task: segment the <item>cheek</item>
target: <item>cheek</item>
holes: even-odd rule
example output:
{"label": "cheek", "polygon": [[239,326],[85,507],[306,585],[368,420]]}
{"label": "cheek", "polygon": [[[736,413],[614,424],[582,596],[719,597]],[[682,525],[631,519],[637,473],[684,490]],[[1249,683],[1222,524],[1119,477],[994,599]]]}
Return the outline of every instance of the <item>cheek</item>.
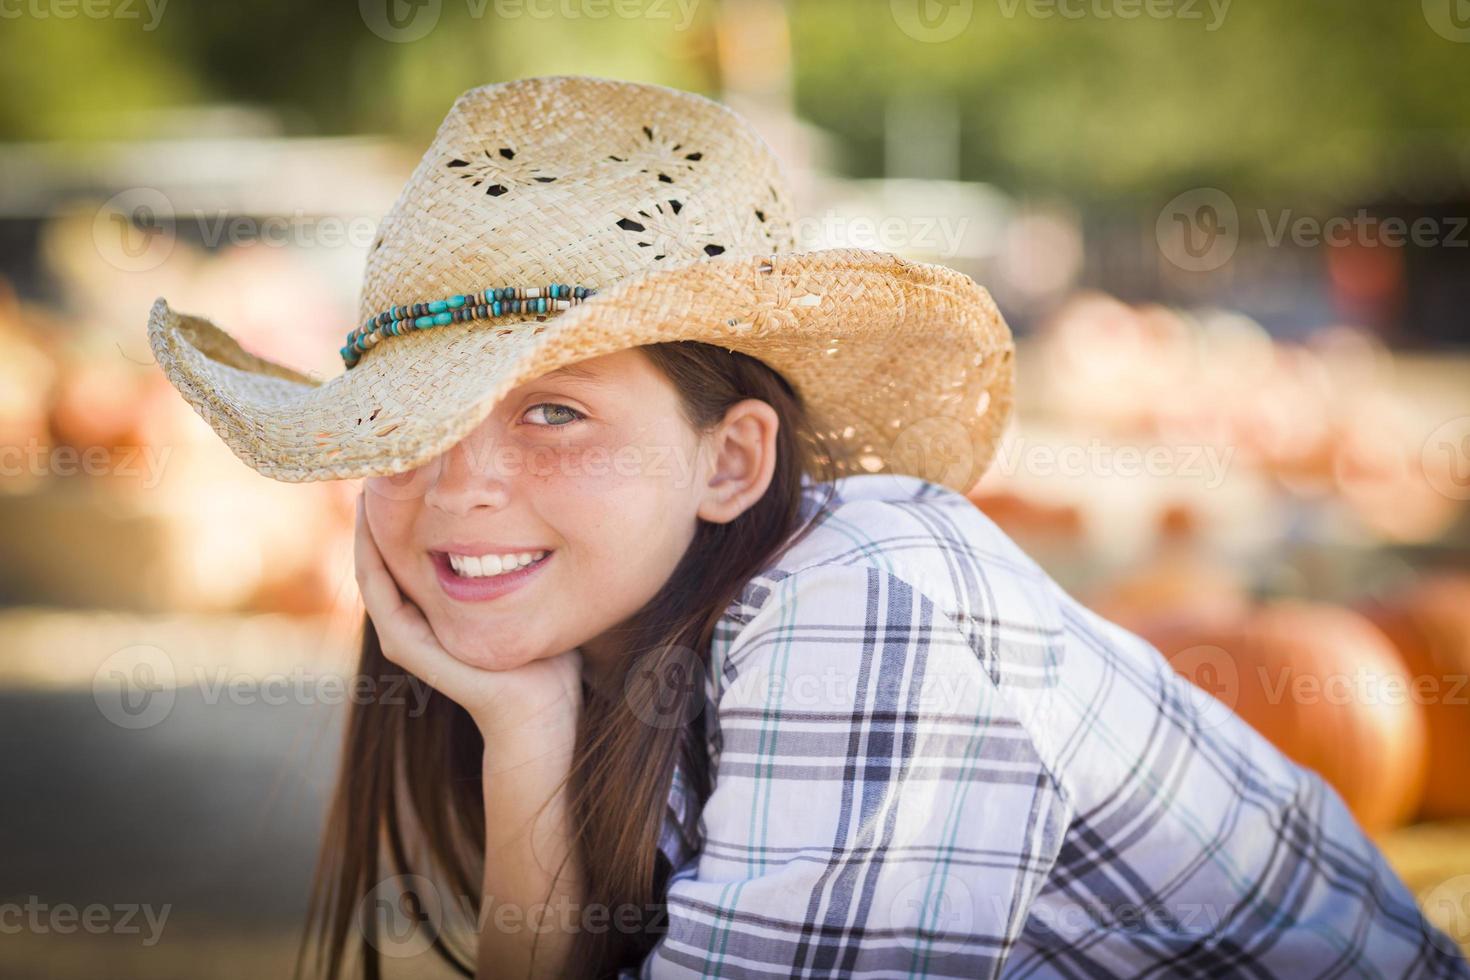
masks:
{"label": "cheek", "polygon": [[557,493],[553,511],[545,512],[575,549],[578,560],[593,564],[580,570],[607,587],[611,580],[626,579],[638,589],[647,589],[647,577],[667,575],[682,555],[694,533],[697,517],[693,495],[679,487],[679,477],[672,473],[646,473],[621,475],[616,473],[579,481],[574,491]]}
{"label": "cheek", "polygon": [[560,531],[567,525],[565,533],[614,519],[627,508],[629,499],[638,500],[657,490],[657,480],[647,473],[637,457],[613,447],[598,444],[553,450],[546,446],[538,447],[527,456],[526,468],[520,480],[525,495],[539,514]]}
{"label": "cheek", "polygon": [[417,509],[439,469],[438,461],[437,460],[395,475],[364,478],[363,489],[369,504],[394,505],[412,505],[412,509]]}
{"label": "cheek", "polygon": [[364,503],[368,524],[380,552],[391,571],[397,572],[416,550],[412,544],[413,529],[421,508],[419,499],[384,492],[381,485],[373,486],[371,481],[364,481]]}
{"label": "cheek", "polygon": [[584,443],[563,447],[538,446],[528,452],[527,480],[539,493],[555,491],[589,496],[611,496],[633,493],[661,500],[686,498],[691,492],[700,467],[699,444],[686,427],[674,420],[661,419],[642,425],[628,424]]}

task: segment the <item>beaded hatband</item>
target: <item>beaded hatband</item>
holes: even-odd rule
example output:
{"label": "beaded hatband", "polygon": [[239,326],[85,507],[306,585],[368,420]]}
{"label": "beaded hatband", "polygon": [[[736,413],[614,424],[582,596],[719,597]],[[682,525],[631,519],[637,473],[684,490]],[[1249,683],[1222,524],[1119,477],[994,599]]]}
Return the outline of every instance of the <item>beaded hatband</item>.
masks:
{"label": "beaded hatband", "polygon": [[478,292],[454,295],[442,300],[395,306],[371,317],[359,328],[349,333],[346,344],[339,351],[348,370],[355,366],[363,353],[387,337],[449,324],[522,313],[544,314],[568,309],[596,292],[595,288],[577,285],[552,284],[532,287],[490,287]]}

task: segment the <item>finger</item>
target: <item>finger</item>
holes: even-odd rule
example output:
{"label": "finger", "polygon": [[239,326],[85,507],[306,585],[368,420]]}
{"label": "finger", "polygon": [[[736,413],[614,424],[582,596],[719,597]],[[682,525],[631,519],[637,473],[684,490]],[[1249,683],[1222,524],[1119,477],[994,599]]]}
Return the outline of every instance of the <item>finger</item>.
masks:
{"label": "finger", "polygon": [[374,540],[366,519],[364,497],[360,494],[357,501],[354,558],[356,577],[365,606],[376,623],[398,613],[404,603],[403,596],[388,571]]}
{"label": "finger", "polygon": [[365,503],[360,496],[355,559],[357,565],[359,585],[367,612],[381,633],[391,634],[399,645],[409,643],[437,647],[438,643],[421,611],[404,594],[385,562],[373,536],[365,515]]}
{"label": "finger", "polygon": [[380,644],[385,657],[398,666],[412,673],[432,686],[439,687],[441,679],[451,686],[455,680],[466,681],[471,678],[472,668],[443,650],[422,612],[405,598],[383,559],[366,520],[364,498],[358,496],[355,562],[359,585],[367,612],[379,634]]}

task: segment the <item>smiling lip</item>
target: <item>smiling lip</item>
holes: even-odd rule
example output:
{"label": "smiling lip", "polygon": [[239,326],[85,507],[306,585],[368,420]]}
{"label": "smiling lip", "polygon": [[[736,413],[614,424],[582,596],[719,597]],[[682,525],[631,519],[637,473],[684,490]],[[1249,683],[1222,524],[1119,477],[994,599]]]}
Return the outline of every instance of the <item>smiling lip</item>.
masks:
{"label": "smiling lip", "polygon": [[[490,576],[467,578],[455,574],[449,562],[448,553],[443,551],[429,552],[441,587],[449,598],[466,602],[489,601],[518,589],[537,576],[550,561],[555,553],[547,549],[547,554],[539,561],[511,572]],[[476,554],[476,552],[462,552],[456,547],[454,553]],[[523,549],[534,553],[545,549]],[[485,551],[478,554],[499,552]]]}
{"label": "smiling lip", "polygon": [[545,550],[551,550],[538,545],[508,545],[479,542],[462,542],[449,544],[431,551],[432,554],[446,553],[467,556],[497,555],[516,554],[528,552],[533,554]]}

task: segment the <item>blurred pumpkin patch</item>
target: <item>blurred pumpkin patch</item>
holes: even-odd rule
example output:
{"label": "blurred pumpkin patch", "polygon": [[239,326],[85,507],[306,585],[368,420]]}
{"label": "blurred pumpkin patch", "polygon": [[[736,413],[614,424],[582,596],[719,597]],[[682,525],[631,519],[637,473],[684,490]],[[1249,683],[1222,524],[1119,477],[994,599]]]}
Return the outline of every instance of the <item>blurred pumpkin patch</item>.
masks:
{"label": "blurred pumpkin patch", "polygon": [[1410,676],[1387,637],[1366,618],[1346,608],[1297,600],[1266,601],[1240,617],[1205,616],[1198,619],[1151,620],[1140,631],[1185,677],[1211,693],[1295,761],[1318,772],[1337,791],[1366,831],[1377,835],[1403,824],[1418,811],[1426,783],[1428,738],[1422,708],[1410,695]]}
{"label": "blurred pumpkin patch", "polygon": [[1387,599],[1366,601],[1362,608],[1391,638],[1415,682],[1415,696],[1424,706],[1428,729],[1429,776],[1424,798],[1423,815],[1429,818],[1470,817],[1470,574],[1441,573],[1405,588]]}

